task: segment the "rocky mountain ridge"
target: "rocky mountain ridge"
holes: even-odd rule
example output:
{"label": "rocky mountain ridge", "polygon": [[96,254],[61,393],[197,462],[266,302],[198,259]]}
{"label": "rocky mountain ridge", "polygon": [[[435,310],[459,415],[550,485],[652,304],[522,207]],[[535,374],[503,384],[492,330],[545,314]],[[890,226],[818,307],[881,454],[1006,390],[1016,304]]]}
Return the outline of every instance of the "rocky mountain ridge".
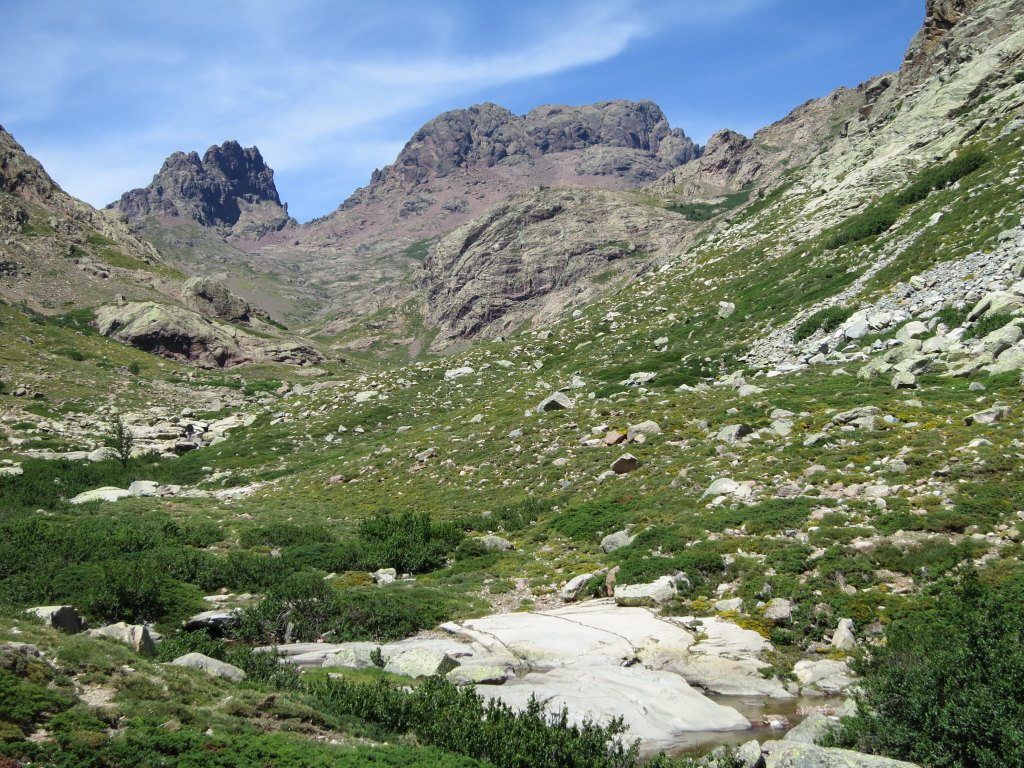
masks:
{"label": "rocky mountain ridge", "polygon": [[[392,165],[374,173],[369,185],[357,191],[332,214],[299,227],[266,228],[258,242],[243,242],[234,229],[225,234],[208,226],[211,216],[197,212],[189,220],[205,225],[186,230],[174,219],[146,219],[168,204],[155,187],[167,186],[194,196],[201,193],[190,172],[174,183],[175,172],[161,172],[146,193],[130,192],[118,204],[174,262],[190,271],[221,279],[253,301],[257,294],[247,291],[239,270],[267,275],[287,304],[301,309],[307,322],[315,314],[338,315],[327,327],[328,331],[347,328],[382,306],[395,307],[412,298],[423,302],[415,287],[424,254],[437,239],[516,192],[537,185],[565,184],[628,190],[655,179],[669,169],[696,158],[701,149],[679,130],[670,128],[662,111],[653,102],[613,101],[578,107],[548,105],[521,116],[490,103],[442,114],[417,131]],[[165,167],[193,169],[199,159],[179,153],[165,163]],[[197,204],[182,202],[180,207],[193,211]]]}
{"label": "rocky mountain ridge", "polygon": [[273,170],[267,166],[257,147],[243,148],[237,141],[229,140],[220,145],[210,146],[201,158],[197,152],[176,152],[167,158],[149,186],[124,193],[119,200],[106,206],[123,214],[130,220],[139,220],[148,216],[184,218],[203,226],[223,230],[228,239],[257,240],[268,233],[295,226],[296,222],[288,216],[286,205],[282,205],[273,177]]}

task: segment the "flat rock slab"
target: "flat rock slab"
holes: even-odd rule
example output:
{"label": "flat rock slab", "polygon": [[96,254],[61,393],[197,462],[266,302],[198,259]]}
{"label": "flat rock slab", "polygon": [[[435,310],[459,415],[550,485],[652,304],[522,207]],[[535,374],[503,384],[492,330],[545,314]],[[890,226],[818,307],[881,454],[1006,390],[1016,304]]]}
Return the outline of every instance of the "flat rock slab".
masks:
{"label": "flat rock slab", "polygon": [[498,699],[516,709],[525,709],[531,697],[535,697],[552,712],[567,708],[570,722],[578,724],[587,719],[607,725],[613,718],[622,717],[629,730],[624,736],[626,740],[640,739],[646,751],[670,746],[682,733],[696,731],[719,731],[742,730],[750,727],[749,721],[734,709],[710,701],[675,674],[648,670],[636,664],[628,668],[615,666],[559,669],[510,680],[500,687],[478,685],[477,692]]}
{"label": "flat rock slab", "polygon": [[479,644],[495,655],[507,655],[517,660],[519,669],[547,670],[565,666],[616,666],[639,659],[645,663],[655,663],[665,657],[684,656],[694,639],[682,626],[661,619],[645,608],[619,608],[610,600],[595,600],[549,611],[502,614],[441,625],[443,630]]}

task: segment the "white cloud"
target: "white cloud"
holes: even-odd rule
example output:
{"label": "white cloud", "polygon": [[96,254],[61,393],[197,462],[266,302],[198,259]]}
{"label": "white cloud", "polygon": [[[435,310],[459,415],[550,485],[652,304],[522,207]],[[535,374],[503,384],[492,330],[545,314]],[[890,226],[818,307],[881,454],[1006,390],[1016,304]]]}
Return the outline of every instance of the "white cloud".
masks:
{"label": "white cloud", "polygon": [[[23,124],[41,160],[68,191],[100,206],[130,187],[147,181],[171,149],[201,149],[229,138],[259,145],[269,164],[290,177],[328,173],[372,161],[366,170],[389,162],[413,129],[394,124],[398,117],[436,105],[458,103],[459,96],[610,60],[642,39],[673,24],[693,26],[719,23],[772,0],[708,0],[684,3],[619,0],[524,3],[515,9],[494,6],[494,21],[468,0],[445,0],[429,4],[400,0],[371,11],[364,3],[304,0],[300,3],[230,0],[212,5],[194,0],[129,8],[108,0],[82,4],[69,0],[14,0],[6,54],[0,53],[0,113],[18,135]],[[392,124],[395,135],[379,134],[379,126]]]}

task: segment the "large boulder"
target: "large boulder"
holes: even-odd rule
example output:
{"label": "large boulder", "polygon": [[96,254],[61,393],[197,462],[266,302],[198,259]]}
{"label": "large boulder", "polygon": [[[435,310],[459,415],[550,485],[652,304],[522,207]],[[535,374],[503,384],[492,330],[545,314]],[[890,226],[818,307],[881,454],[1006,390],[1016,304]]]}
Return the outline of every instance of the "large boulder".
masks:
{"label": "large boulder", "polygon": [[136,302],[123,305],[107,305],[96,310],[95,324],[100,333],[115,340],[157,355],[210,368],[221,368],[256,362],[277,362],[304,365],[320,362],[325,358],[309,344],[254,335],[183,307],[147,302]]}
{"label": "large boulder", "polygon": [[573,400],[561,392],[556,392],[543,399],[537,407],[538,412],[549,412],[553,411],[571,409],[574,404]]}
{"label": "large boulder", "polygon": [[614,598],[617,605],[629,607],[652,605],[657,605],[671,601],[676,595],[676,582],[672,576],[664,576],[653,582],[644,584],[627,585],[617,584],[614,589]]}
{"label": "large boulder", "polygon": [[58,630],[67,634],[76,634],[84,631],[87,625],[85,620],[73,606],[62,605],[64,606],[43,606],[26,609],[26,613],[40,619],[44,625]]}
{"label": "large boulder", "polygon": [[182,303],[190,309],[207,316],[234,323],[250,323],[259,313],[253,305],[232,293],[221,283],[206,277],[194,277],[185,282],[182,288]]}
{"label": "large boulder", "polygon": [[235,682],[240,682],[246,678],[245,672],[236,666],[212,658],[200,653],[189,653],[175,659],[170,664],[174,666],[194,668],[202,671],[211,676]]}
{"label": "large boulder", "polygon": [[579,724],[588,718],[603,725],[620,716],[628,728],[625,738],[629,740],[640,738],[647,749],[669,746],[685,732],[745,730],[750,727],[749,721],[734,709],[713,702],[691,687],[677,674],[647,670],[638,664],[630,667],[612,666],[588,667],[583,678],[579,669],[555,669],[543,675],[532,675],[510,680],[500,687],[480,686],[477,691],[486,696],[498,699],[516,709],[525,709],[533,697],[551,711],[556,712],[565,707],[572,723]]}
{"label": "large boulder", "polygon": [[106,637],[130,646],[135,652],[145,656],[153,656],[156,650],[154,641],[147,627],[143,625],[128,624],[123,621],[118,623],[87,631],[88,635],[98,637]]}

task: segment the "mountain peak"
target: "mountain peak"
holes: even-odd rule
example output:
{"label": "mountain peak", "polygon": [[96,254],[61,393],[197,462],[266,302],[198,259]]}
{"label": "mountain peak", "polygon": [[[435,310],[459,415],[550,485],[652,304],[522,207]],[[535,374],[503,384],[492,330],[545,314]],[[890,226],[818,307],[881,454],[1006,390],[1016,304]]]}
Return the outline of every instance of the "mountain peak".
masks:
{"label": "mountain peak", "polygon": [[506,108],[488,102],[444,113],[432,119],[416,131],[393,164],[375,174],[370,186],[412,186],[447,176],[461,168],[486,167],[538,158],[549,154],[600,147],[630,150],[648,155],[662,165],[662,173],[699,155],[699,147],[679,129],[671,129],[662,110],[652,101],[616,100],[581,106],[546,105],[535,108],[521,117]]}
{"label": "mountain peak", "polygon": [[237,228],[241,221],[245,234],[256,235],[280,229],[291,221],[278,195],[271,168],[267,166],[257,147],[244,148],[234,139],[219,145],[212,145],[201,158],[197,152],[176,152],[169,156],[147,187],[129,191],[109,207],[117,209],[133,220],[149,216],[181,217],[191,219],[203,226]]}

